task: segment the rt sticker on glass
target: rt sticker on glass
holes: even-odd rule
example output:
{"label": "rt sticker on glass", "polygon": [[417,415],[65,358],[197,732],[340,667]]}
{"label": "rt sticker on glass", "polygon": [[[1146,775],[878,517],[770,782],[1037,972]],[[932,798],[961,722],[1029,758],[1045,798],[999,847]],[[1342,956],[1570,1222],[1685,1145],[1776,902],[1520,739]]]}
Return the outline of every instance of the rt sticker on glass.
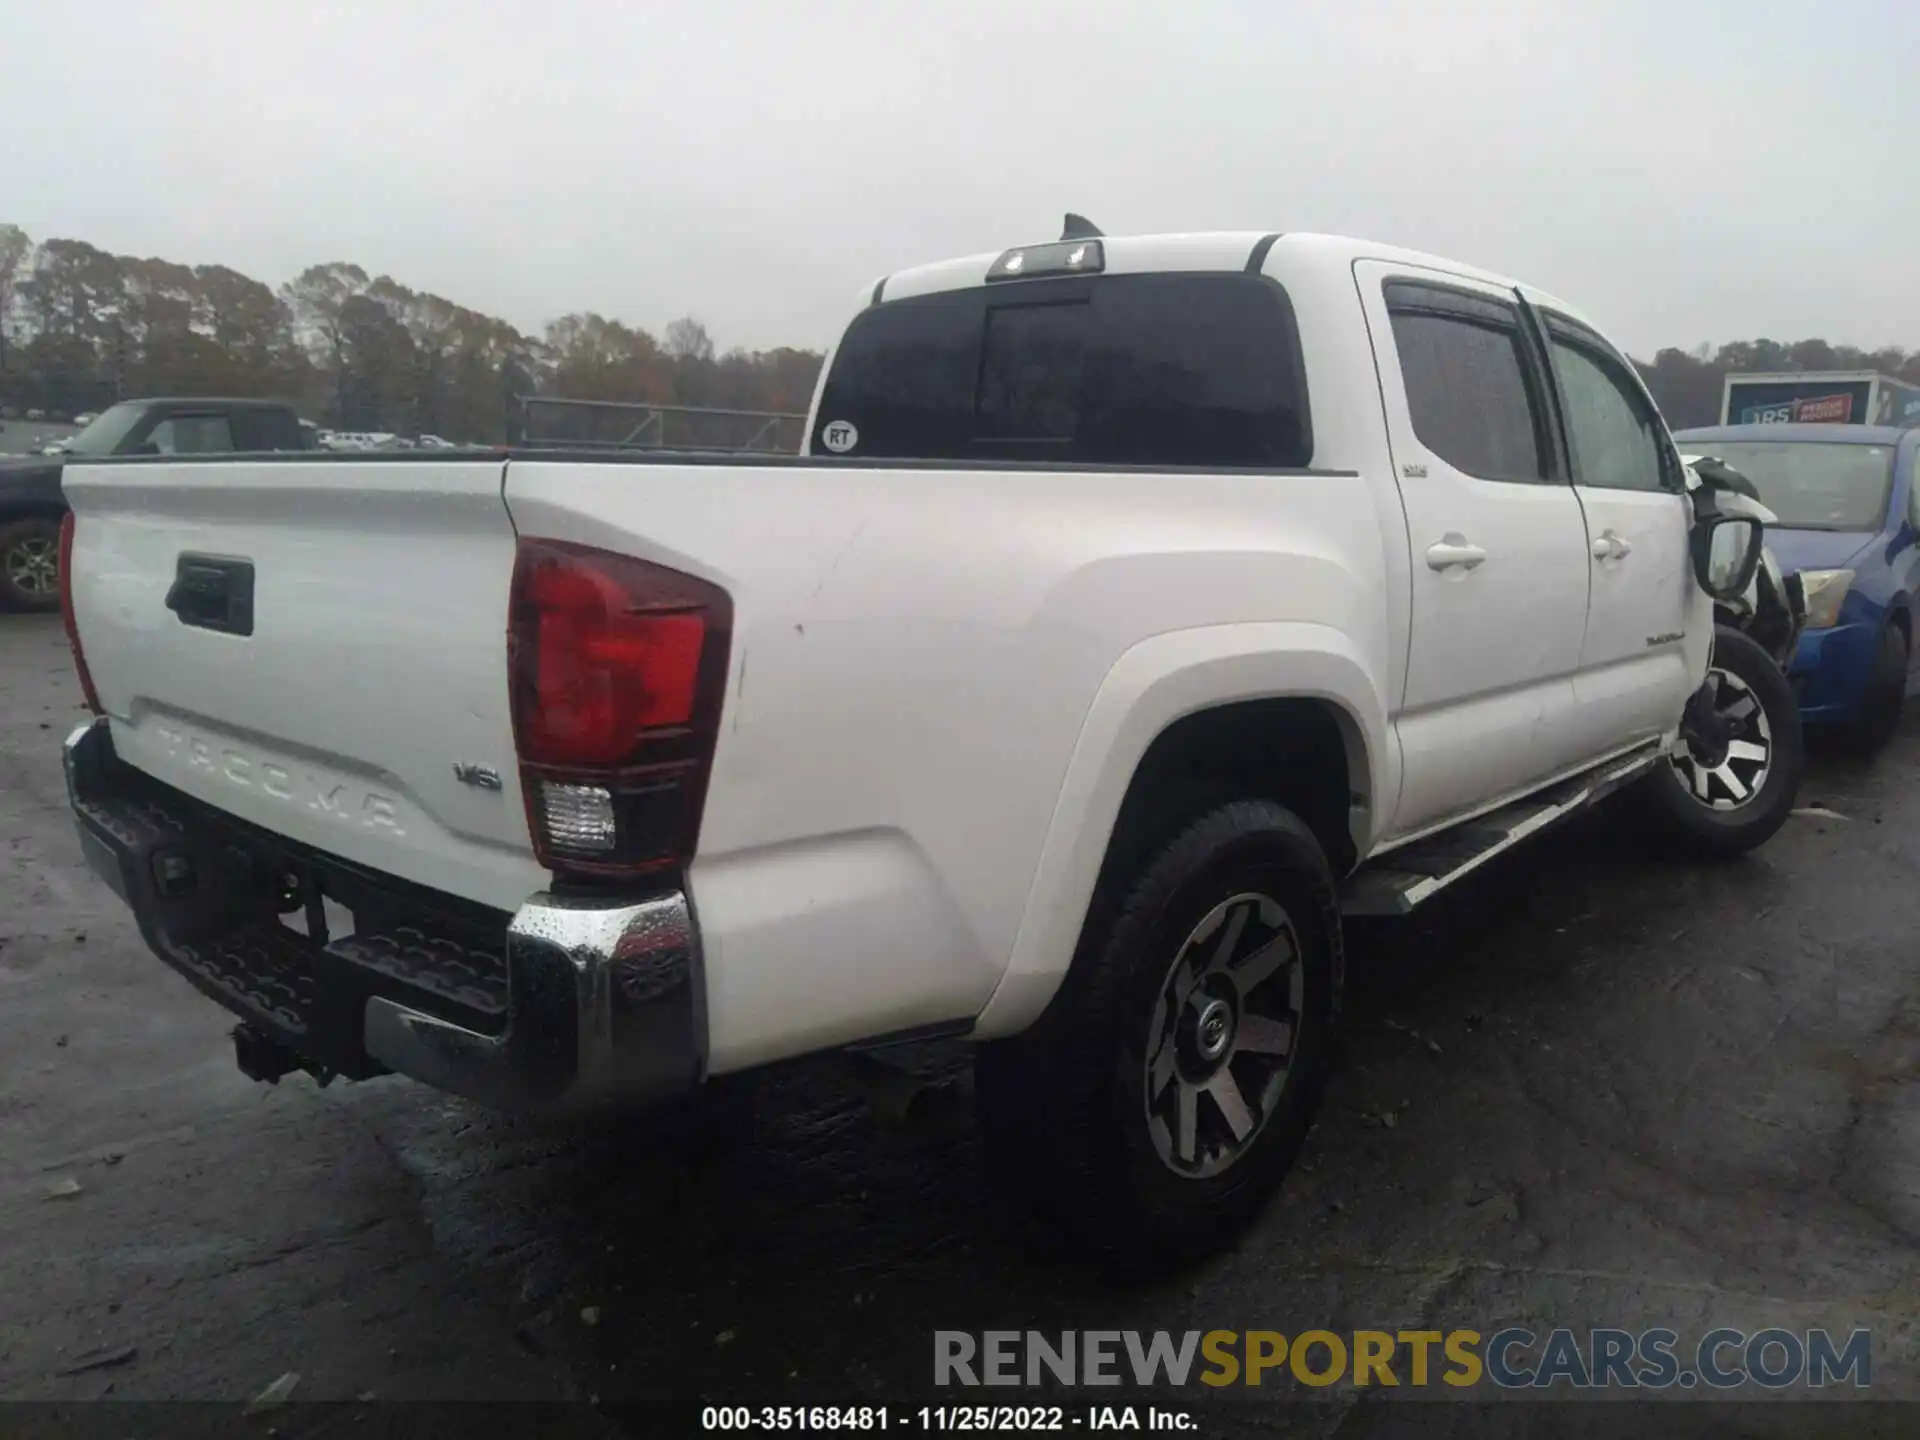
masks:
{"label": "rt sticker on glass", "polygon": [[843,421],[835,421],[827,424],[821,432],[822,441],[827,449],[837,454],[842,454],[852,451],[858,443],[858,432],[853,424]]}

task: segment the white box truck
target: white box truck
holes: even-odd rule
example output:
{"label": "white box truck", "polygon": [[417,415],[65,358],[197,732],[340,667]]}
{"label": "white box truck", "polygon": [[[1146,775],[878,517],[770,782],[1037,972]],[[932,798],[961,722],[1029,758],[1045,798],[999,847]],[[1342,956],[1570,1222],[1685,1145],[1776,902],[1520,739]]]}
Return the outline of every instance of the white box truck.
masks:
{"label": "white box truck", "polygon": [[1920,424],[1920,387],[1872,371],[1736,373],[1726,376],[1720,424],[1835,423],[1912,427]]}

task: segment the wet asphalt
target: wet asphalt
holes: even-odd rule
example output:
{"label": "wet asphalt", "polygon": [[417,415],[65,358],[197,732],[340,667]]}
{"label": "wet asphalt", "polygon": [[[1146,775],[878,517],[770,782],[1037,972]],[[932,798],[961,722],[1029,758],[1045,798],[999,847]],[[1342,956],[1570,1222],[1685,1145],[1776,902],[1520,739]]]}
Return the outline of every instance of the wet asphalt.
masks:
{"label": "wet asphalt", "polygon": [[[1920,1285],[1920,718],[1869,766],[1822,755],[1800,797],[1841,817],[1799,816],[1759,855],[1722,868],[1681,868],[1646,857],[1624,817],[1603,812],[1443,898],[1414,920],[1355,931],[1356,986],[1346,1056],[1299,1168],[1237,1248],[1178,1277],[1143,1284],[1072,1261],[992,1199],[962,1091],[918,1120],[869,1103],[840,1066],[811,1063],[727,1084],[704,1112],[666,1121],[558,1130],[500,1118],[397,1079],[320,1089],[303,1076],[263,1088],[233,1068],[226,1016],[149,956],[118,901],[83,868],[66,806],[57,746],[81,710],[57,620],[0,615],[0,1400],[243,1400],[296,1373],[296,1399],[647,1400],[927,1401],[935,1329],[1498,1329],[1503,1325],[1874,1329],[1874,1396],[1918,1399],[1912,1328]],[[1365,1435],[1392,1405],[1346,1388],[1274,1429]],[[951,1053],[913,1057],[929,1075],[964,1075]],[[1241,1392],[1239,1415],[1260,1416],[1261,1392]]]}

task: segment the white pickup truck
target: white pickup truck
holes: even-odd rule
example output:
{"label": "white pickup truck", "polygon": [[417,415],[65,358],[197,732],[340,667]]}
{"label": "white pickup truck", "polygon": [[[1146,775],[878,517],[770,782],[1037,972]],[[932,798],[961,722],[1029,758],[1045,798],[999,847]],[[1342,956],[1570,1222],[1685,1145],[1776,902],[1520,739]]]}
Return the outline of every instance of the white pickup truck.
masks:
{"label": "white pickup truck", "polygon": [[1310,1123],[1341,1001],[1343,913],[1395,913],[1631,780],[1664,830],[1720,855],[1764,841],[1791,806],[1792,696],[1760,648],[1714,626],[1714,597],[1740,594],[1759,563],[1760,524],[1688,495],[1687,471],[1631,365],[1568,305],[1526,285],[1437,258],[1325,235],[1206,234],[1124,239],[1070,226],[1070,238],[896,273],[871,289],[824,369],[801,457],[483,452],[70,461],[65,615],[92,719],[66,740],[68,780],[86,851],[163,960],[239,1017],[239,1061],[253,1077],[402,1074],[490,1104],[552,1110],[646,1104],[785,1057],[948,1033],[978,1041],[978,1094],[993,1153],[1082,1229],[1170,1246],[1218,1241],[1279,1181]]}

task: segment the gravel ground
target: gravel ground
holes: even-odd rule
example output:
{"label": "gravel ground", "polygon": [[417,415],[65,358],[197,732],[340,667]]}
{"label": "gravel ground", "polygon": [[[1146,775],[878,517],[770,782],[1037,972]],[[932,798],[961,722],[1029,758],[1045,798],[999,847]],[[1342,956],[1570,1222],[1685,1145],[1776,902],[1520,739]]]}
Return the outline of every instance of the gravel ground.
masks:
{"label": "gravel ground", "polygon": [[[1920,1399],[1912,1361],[1920,1207],[1919,727],[1867,768],[1820,759],[1801,798],[1846,818],[1798,817],[1760,856],[1717,870],[1662,867],[1643,857],[1622,820],[1602,814],[1503,866],[1406,924],[1369,926],[1354,936],[1359,985],[1347,1056],[1301,1166],[1238,1249],[1174,1281],[1130,1286],[1070,1263],[989,1202],[964,1105],[915,1124],[888,1120],[836,1065],[798,1066],[726,1087],[705,1124],[551,1130],[501,1119],[395,1079],[320,1090],[303,1077],[260,1088],[233,1069],[224,1015],[148,955],[120,904],[83,869],[61,785],[58,741],[80,711],[57,621],[0,615],[0,1398],[12,1400],[244,1400],[291,1372],[301,1399],[600,1400],[594,1423],[623,1424],[606,1405],[661,1396],[927,1403],[935,1329],[1572,1328],[1874,1328],[1874,1397]],[[1276,1409],[1276,1392],[1238,1391],[1225,1411],[1258,1429],[1370,1435],[1417,1411],[1417,1433],[1438,1434],[1469,1406],[1406,1406],[1344,1387],[1301,1411]],[[1887,1433],[1915,1433],[1907,1407],[1823,1406],[1781,1429],[1836,1434],[1877,1413]],[[1752,1408],[1674,1410],[1714,1433],[1752,1433]],[[1560,1434],[1606,1406],[1561,1404],[1531,1415]]]}

